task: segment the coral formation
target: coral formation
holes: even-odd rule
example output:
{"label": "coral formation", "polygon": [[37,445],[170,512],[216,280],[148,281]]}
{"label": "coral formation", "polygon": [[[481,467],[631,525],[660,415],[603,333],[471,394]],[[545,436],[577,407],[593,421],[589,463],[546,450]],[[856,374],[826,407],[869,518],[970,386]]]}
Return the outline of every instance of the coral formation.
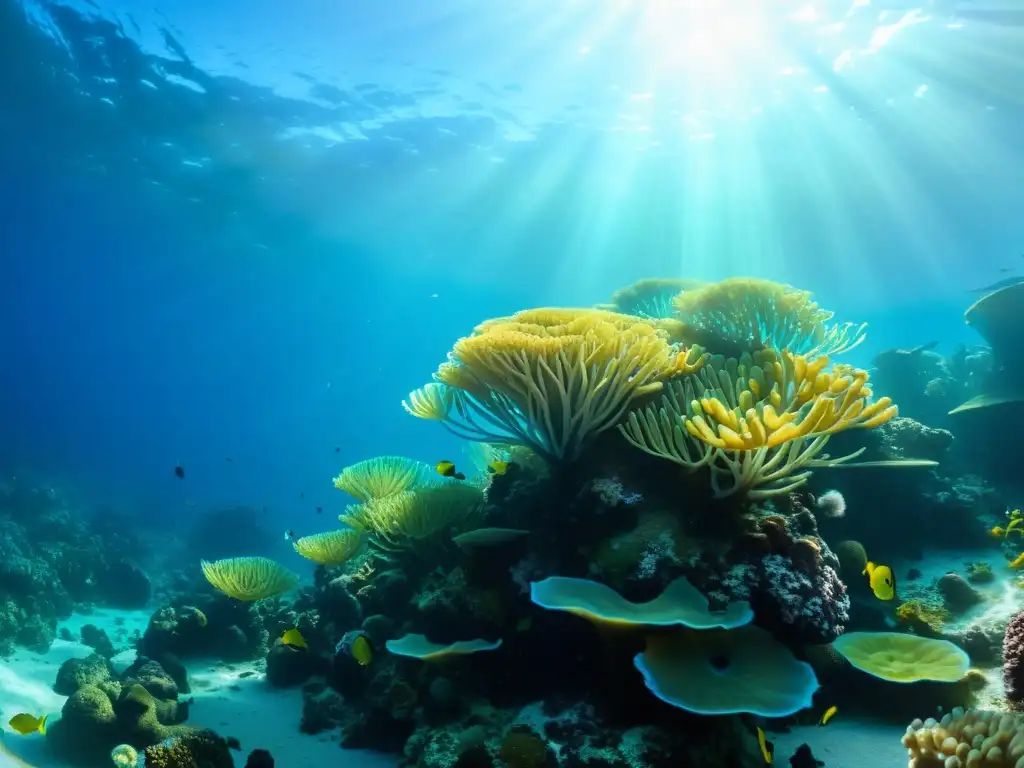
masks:
{"label": "coral formation", "polygon": [[910,756],[909,768],[982,768],[986,766],[1015,766],[1024,755],[1024,719],[1019,715],[980,710],[956,708],[938,721],[932,718],[911,722],[902,740]]}

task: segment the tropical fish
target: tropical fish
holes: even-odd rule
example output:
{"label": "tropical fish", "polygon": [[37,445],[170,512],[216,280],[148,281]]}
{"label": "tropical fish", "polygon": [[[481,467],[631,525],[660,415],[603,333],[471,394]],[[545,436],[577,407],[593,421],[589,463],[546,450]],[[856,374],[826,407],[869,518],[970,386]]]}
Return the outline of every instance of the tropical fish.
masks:
{"label": "tropical fish", "polygon": [[321,514],[323,510],[322,506],[317,506],[316,508],[316,512],[317,514]]}
{"label": "tropical fish", "polygon": [[367,667],[373,662],[374,648],[368,636],[361,630],[354,630],[345,634],[336,646],[336,653],[347,653],[359,666]]}
{"label": "tropical fish", "polygon": [[364,634],[355,638],[351,645],[351,654],[358,664],[365,667],[370,665],[373,660],[373,648],[367,636]]}
{"label": "tropical fish", "polygon": [[293,628],[284,632],[281,638],[281,643],[291,648],[304,650],[308,648],[306,641],[299,630],[295,628]]}
{"label": "tropical fish", "polygon": [[435,466],[436,471],[443,477],[453,478],[457,480],[464,480],[466,479],[464,474],[456,470],[456,465],[452,462],[444,460],[438,462]]}
{"label": "tropical fish", "polygon": [[870,586],[875,596],[881,600],[892,600],[896,598],[896,583],[895,576],[889,566],[879,565],[869,561],[861,574],[868,576]]}
{"label": "tropical fish", "polygon": [[284,539],[287,541],[294,541],[295,535],[293,530],[286,530],[284,534]]}
{"label": "tropical fish", "polygon": [[1015,570],[1024,567],[1024,554],[1022,554],[1019,556],[1009,564],[1010,568]]}
{"label": "tropical fish", "polygon": [[838,710],[837,706],[832,705],[824,712],[819,721],[818,725],[823,727],[827,725],[837,712]]}
{"label": "tropical fish", "polygon": [[761,727],[757,727],[757,734],[758,742],[765,764],[770,765],[773,763],[774,751],[774,743],[768,740],[765,733]]}
{"label": "tropical fish", "polygon": [[185,479],[185,471],[183,466],[178,465],[174,467],[174,474],[177,478],[181,479]]}
{"label": "tropical fish", "polygon": [[988,531],[989,535],[995,538],[1003,538],[1007,533],[1006,529],[1000,526],[995,526]]}
{"label": "tropical fish", "polygon": [[46,735],[46,730],[45,726],[47,715],[41,717],[37,717],[27,713],[20,713],[12,717],[9,723],[10,727],[16,732],[22,735],[29,735],[37,732],[42,735]]}
{"label": "tropical fish", "polygon": [[510,467],[515,466],[514,462],[512,462],[501,460],[493,460],[487,466],[487,470],[490,474],[499,475],[497,476],[504,475]]}

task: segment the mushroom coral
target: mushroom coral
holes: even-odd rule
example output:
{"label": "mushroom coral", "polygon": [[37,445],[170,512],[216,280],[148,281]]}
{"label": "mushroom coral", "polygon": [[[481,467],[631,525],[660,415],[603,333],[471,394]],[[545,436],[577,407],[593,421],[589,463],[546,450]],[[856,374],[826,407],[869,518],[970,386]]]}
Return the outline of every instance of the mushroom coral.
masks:
{"label": "mushroom coral", "polygon": [[386,641],[385,646],[390,653],[426,661],[432,661],[458,655],[466,655],[495,650],[501,647],[502,643],[500,639],[494,642],[477,639],[444,644],[433,643],[421,634],[408,634],[399,638]]}
{"label": "mushroom coral", "polygon": [[962,649],[949,641],[896,632],[851,632],[840,636],[832,644],[832,648],[858,669],[883,680],[900,683],[911,683],[927,680],[942,682],[957,682],[966,675],[970,667],[969,657]]}
{"label": "mushroom coral", "polygon": [[[594,622],[634,627],[646,633],[646,649],[632,660],[649,690],[667,704],[699,714],[749,713],[769,717],[786,716],[809,706],[819,683],[810,665],[795,659],[787,647],[772,639],[771,634],[749,625],[754,615],[747,603],[732,603],[722,612],[710,612],[707,599],[683,577],[669,584],[660,596],[646,603],[632,603],[605,585],[581,579],[553,577],[531,584],[531,600],[542,607],[576,614]],[[657,627],[674,627],[668,631],[652,632]]]}
{"label": "mushroom coral", "polygon": [[818,682],[811,665],[796,659],[787,647],[773,639],[770,633],[752,625],[735,629],[674,633],[647,637],[646,649],[634,658],[634,664],[641,673],[648,688],[655,696],[676,707],[702,715],[715,715],[745,713],[772,718],[788,716],[811,706]]}
{"label": "mushroom coral", "polygon": [[544,308],[522,311],[510,317],[494,319],[477,326],[473,334],[458,341],[435,375],[435,382],[411,393],[402,406],[415,417],[438,421],[459,437],[492,443],[525,445],[551,462],[573,462],[593,438],[616,425],[635,399],[661,390],[665,379],[697,370],[704,361],[698,349],[680,350],[670,344],[665,333],[641,318],[601,310]]}
{"label": "mushroom coral", "polygon": [[723,612],[710,612],[707,598],[684,577],[680,577],[669,584],[659,596],[648,602],[636,603],[627,600],[609,586],[591,580],[558,576],[531,583],[531,600],[542,608],[573,613],[596,623],[636,626],[682,626],[693,629],[730,628],[748,624],[754,616],[748,603],[742,602],[730,603]]}

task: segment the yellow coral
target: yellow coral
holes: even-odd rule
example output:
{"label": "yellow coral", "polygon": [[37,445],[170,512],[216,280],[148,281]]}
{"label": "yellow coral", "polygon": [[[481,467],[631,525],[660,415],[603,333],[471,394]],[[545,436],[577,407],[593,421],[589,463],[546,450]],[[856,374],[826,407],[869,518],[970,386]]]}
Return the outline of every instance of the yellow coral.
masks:
{"label": "yellow coral", "polygon": [[836,466],[851,461],[863,451],[832,459],[819,457],[831,435],[850,428],[876,428],[898,414],[888,397],[869,404],[868,372],[838,364],[827,372],[828,356],[809,360],[803,356],[766,349],[734,359],[711,355],[699,373],[668,383],[660,403],[632,413],[619,431],[637,448],[693,469],[710,465],[715,493],[723,497],[744,489],[753,499],[789,492],[806,482],[813,467]]}
{"label": "yellow coral", "polygon": [[339,520],[355,531],[368,535],[373,543],[384,550],[411,547],[441,532],[447,533],[474,520],[482,510],[484,497],[482,491],[474,485],[462,483],[447,483],[375,499],[362,504],[349,506]]}
{"label": "yellow coral", "polygon": [[204,576],[211,585],[221,592],[236,599],[249,602],[283,594],[297,587],[298,577],[273,560],[262,557],[237,557],[210,562],[203,560],[201,565]]}
{"label": "yellow coral", "polygon": [[1024,715],[990,711],[967,710],[957,707],[937,721],[932,718],[923,721],[915,720],[907,729],[902,741],[910,755],[909,768],[983,768],[987,766],[1018,766],[1024,758]]}
{"label": "yellow coral", "polygon": [[346,492],[361,502],[380,497],[403,492],[423,482],[430,474],[430,468],[424,463],[398,456],[382,456],[361,461],[344,469],[333,481],[336,488]]}
{"label": "yellow coral", "polygon": [[293,542],[293,547],[298,554],[312,561],[322,565],[339,565],[345,563],[358,553],[364,542],[362,534],[353,530],[336,530],[302,537]]}
{"label": "yellow coral", "polygon": [[806,355],[812,357],[825,354],[837,354],[854,348],[864,340],[866,324],[850,324],[828,325],[834,314],[821,308],[811,298],[811,293],[772,281],[750,278],[731,278],[694,290],[683,291],[674,298],[674,306],[678,319],[703,331],[710,331],[729,341],[745,344],[751,352],[763,346]]}
{"label": "yellow coral", "polygon": [[592,438],[617,424],[633,399],[660,391],[666,378],[698,370],[703,360],[699,350],[680,351],[670,345],[662,331],[636,317],[598,310],[541,308],[481,323],[471,336],[460,339],[436,375],[438,382],[416,391],[403,404],[407,411],[419,417],[438,420],[460,437],[493,443],[525,445],[551,461],[574,461]]}

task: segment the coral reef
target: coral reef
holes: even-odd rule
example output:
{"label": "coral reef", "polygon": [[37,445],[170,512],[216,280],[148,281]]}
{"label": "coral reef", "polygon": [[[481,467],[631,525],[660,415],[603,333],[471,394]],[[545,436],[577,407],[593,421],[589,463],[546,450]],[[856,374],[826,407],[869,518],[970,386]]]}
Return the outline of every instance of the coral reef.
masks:
{"label": "coral reef", "polygon": [[[97,653],[85,659],[72,659],[63,663],[57,673],[55,691],[69,697],[63,706],[61,719],[52,725],[45,735],[55,753],[63,759],[78,765],[94,765],[116,749],[126,753],[126,747],[140,751],[174,738],[191,734],[193,730],[181,725],[188,717],[188,702],[179,700],[179,684],[159,663],[141,657],[117,677],[108,661]],[[228,761],[219,765],[232,765],[229,755]],[[159,765],[157,761],[146,765]]]}

